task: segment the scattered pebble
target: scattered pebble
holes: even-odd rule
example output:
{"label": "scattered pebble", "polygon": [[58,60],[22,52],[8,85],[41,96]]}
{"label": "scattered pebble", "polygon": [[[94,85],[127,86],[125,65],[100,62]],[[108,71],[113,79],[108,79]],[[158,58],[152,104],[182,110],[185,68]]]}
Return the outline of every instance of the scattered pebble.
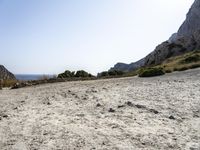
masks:
{"label": "scattered pebble", "polygon": [[132,102],[128,101],[126,104],[129,106],[133,107],[134,106]]}
{"label": "scattered pebble", "polygon": [[96,107],[100,107],[101,105],[99,102],[96,106]]}
{"label": "scattered pebble", "polygon": [[146,143],[142,142],[142,145],[146,145]]}
{"label": "scattered pebble", "polygon": [[16,110],[19,108],[17,107],[12,108],[15,110]]}
{"label": "scattered pebble", "polygon": [[155,113],[153,114],[158,114],[159,112],[157,110],[151,109],[148,111]]}
{"label": "scattered pebble", "polygon": [[115,110],[111,108],[107,111],[111,112],[115,112]]}
{"label": "scattered pebble", "polygon": [[119,108],[125,107],[125,105],[118,105],[118,109]]}
{"label": "scattered pebble", "polygon": [[4,118],[8,118],[8,115],[4,114],[1,116]]}
{"label": "scattered pebble", "polygon": [[136,104],[135,106],[138,108],[146,108],[146,107],[142,105]]}
{"label": "scattered pebble", "polygon": [[169,119],[174,120],[175,120],[175,117],[171,115],[170,117],[169,115]]}
{"label": "scattered pebble", "polygon": [[87,100],[86,96],[85,98],[84,96],[83,100]]}

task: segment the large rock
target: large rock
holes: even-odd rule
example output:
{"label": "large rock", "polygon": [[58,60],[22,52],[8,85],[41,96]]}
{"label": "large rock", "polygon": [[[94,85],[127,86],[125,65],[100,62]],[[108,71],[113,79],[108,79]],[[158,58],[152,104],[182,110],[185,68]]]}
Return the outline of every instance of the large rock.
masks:
{"label": "large rock", "polygon": [[165,60],[170,57],[179,55],[193,50],[200,49],[200,0],[195,0],[187,15],[186,19],[179,29],[178,32],[173,34],[169,39],[169,40],[164,42],[156,47],[156,49],[144,58],[134,63],[128,64],[118,64],[111,68],[112,70],[129,71],[134,70],[143,66],[156,65],[161,63]]}
{"label": "large rock", "polygon": [[7,79],[10,80],[16,80],[15,76],[13,75],[15,74],[13,74],[6,69],[3,65],[0,65],[0,79],[3,80]]}

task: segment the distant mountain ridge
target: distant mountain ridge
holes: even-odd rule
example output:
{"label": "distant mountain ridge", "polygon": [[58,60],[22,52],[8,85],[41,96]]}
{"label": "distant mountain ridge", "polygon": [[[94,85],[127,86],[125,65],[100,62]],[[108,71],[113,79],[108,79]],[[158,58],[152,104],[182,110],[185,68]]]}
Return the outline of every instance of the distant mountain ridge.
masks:
{"label": "distant mountain ridge", "polygon": [[13,74],[6,69],[3,65],[0,65],[0,79],[7,80],[16,80],[16,79],[14,75],[15,74]]}
{"label": "distant mountain ridge", "polygon": [[128,64],[121,63],[117,63],[111,70],[116,70],[128,72],[129,71],[133,71],[141,67],[145,66],[156,65],[161,63],[165,60],[170,57],[175,56],[191,51],[198,49],[200,49],[200,0],[195,0],[188,13],[186,19],[183,23],[179,29],[177,33],[172,34],[172,36],[166,41],[157,46],[154,51],[147,55],[147,56],[136,62]]}
{"label": "distant mountain ridge", "polygon": [[145,59],[142,59],[138,61],[130,64],[120,63],[118,63],[112,68],[109,70],[115,70],[127,72],[134,70],[137,68],[139,68],[139,67],[144,65]]}

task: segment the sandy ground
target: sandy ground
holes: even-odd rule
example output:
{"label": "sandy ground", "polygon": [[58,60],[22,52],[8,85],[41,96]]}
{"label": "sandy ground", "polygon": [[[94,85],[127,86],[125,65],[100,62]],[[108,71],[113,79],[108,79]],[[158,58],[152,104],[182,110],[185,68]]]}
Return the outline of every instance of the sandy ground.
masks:
{"label": "sandy ground", "polygon": [[140,78],[136,77],[93,81],[83,81],[49,84],[14,90],[4,90],[0,91],[0,150],[59,150],[84,149],[88,150],[97,149],[111,149],[134,150],[141,149],[150,150],[161,149],[166,150],[170,149],[185,150],[200,150],[200,69],[187,71],[178,73],[174,73],[159,77],[147,78]]}

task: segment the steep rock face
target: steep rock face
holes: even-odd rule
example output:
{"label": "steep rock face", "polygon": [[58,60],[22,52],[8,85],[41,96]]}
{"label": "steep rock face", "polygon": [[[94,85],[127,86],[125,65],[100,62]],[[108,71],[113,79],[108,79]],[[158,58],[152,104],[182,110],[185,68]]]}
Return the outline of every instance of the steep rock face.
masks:
{"label": "steep rock face", "polygon": [[200,30],[200,0],[195,0],[195,1],[189,11],[187,15],[186,19],[179,29],[177,33],[177,35],[178,37],[183,36],[191,36],[198,30]]}
{"label": "steep rock face", "polygon": [[15,80],[16,79],[14,75],[5,68],[4,66],[0,65],[0,79],[1,79],[5,80],[3,79]]}
{"label": "steep rock face", "polygon": [[145,57],[145,61],[144,65],[148,66],[149,65],[156,65],[161,63],[166,59],[172,56],[174,56],[182,54],[186,52],[191,51],[196,49],[200,49],[200,0],[195,0],[188,13],[186,19],[181,26],[178,31],[178,32],[173,34],[169,39],[169,40],[156,47],[156,49],[151,53]]}
{"label": "steep rock face", "polygon": [[[200,0],[195,0],[187,15],[186,19],[179,29],[178,32],[173,34],[169,39],[169,40],[164,42],[156,47],[156,49],[144,58],[135,63],[119,65],[120,64],[115,65],[112,69],[114,70],[118,70],[123,71],[128,69],[126,68],[130,68],[129,71],[134,70],[141,67],[146,66],[152,65],[156,65],[161,63],[166,59],[170,57],[179,55],[193,50],[200,49]],[[143,63],[137,63],[141,61]]]}
{"label": "steep rock face", "polygon": [[161,63],[168,58],[182,54],[199,48],[199,45],[200,43],[198,42],[200,39],[198,36],[199,39],[196,39],[192,37],[187,36],[185,37],[180,38],[173,42],[167,41],[164,42],[158,46],[156,48],[154,51],[145,57],[145,61],[144,65],[147,66],[152,65],[156,65]]}

